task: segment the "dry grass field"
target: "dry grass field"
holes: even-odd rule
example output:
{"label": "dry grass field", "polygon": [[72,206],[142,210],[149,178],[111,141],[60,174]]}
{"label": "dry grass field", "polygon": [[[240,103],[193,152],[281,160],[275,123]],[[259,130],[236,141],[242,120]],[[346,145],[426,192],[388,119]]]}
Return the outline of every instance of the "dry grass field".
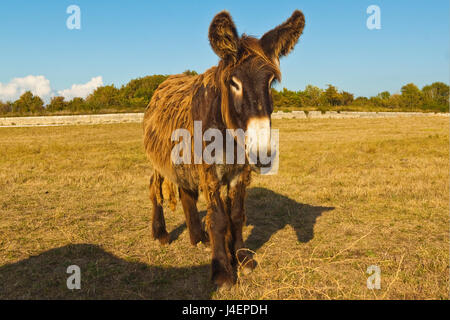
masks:
{"label": "dry grass field", "polygon": [[[238,283],[229,291],[216,292],[209,281],[210,252],[205,248],[190,246],[180,203],[174,213],[166,207],[166,222],[173,241],[169,246],[161,246],[150,238],[150,208],[147,185],[151,167],[143,153],[141,124],[125,124],[31,128],[0,128],[0,299],[126,299],[449,299],[449,118],[422,118],[315,120],[275,120],[273,126],[280,129],[280,171],[275,176],[254,176],[247,202],[248,223],[244,231],[248,247],[255,252],[259,265],[250,275],[240,275]],[[81,290],[68,291],[66,267],[77,264],[81,269]],[[369,290],[366,285],[367,269],[371,264],[381,267],[381,290]],[[204,216],[205,203],[201,198],[200,207]]]}

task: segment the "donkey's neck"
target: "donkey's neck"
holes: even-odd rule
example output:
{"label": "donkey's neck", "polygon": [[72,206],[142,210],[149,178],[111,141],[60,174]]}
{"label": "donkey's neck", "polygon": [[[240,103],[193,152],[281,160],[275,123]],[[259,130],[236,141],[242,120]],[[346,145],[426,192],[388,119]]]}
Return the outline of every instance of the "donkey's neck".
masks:
{"label": "donkey's neck", "polygon": [[194,121],[202,121],[203,129],[211,128],[224,129],[226,127],[222,119],[221,102],[221,89],[219,83],[220,80],[218,67],[212,67],[204,73],[200,75],[196,84],[196,89],[192,101],[192,117]]}

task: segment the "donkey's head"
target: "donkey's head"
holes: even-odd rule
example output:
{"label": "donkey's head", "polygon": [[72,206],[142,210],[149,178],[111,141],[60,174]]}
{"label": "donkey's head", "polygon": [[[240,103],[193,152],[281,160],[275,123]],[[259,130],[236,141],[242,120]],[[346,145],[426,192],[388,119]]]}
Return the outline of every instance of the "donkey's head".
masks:
{"label": "donkey's head", "polygon": [[264,34],[259,40],[245,35],[239,36],[233,21],[228,12],[222,11],[214,17],[209,29],[209,38],[211,46],[216,54],[221,58],[218,69],[220,77],[221,95],[221,107],[222,117],[227,128],[236,129],[242,129],[247,132],[246,141],[247,156],[253,154],[254,158],[258,159],[257,164],[260,164],[258,156],[258,148],[265,148],[270,154],[270,133],[271,123],[270,118],[273,111],[273,103],[271,93],[271,87],[275,81],[280,81],[279,59],[289,53],[297,42],[303,30],[305,22],[303,12],[296,10],[289,19],[280,25]]}

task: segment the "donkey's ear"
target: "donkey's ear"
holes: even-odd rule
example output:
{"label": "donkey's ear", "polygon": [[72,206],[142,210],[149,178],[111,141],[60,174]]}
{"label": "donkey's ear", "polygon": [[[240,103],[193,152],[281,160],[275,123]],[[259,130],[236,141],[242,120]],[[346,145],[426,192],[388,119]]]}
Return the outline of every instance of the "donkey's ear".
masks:
{"label": "donkey's ear", "polygon": [[261,46],[267,55],[272,58],[279,58],[288,54],[294,47],[303,31],[305,23],[305,19],[303,14],[300,10],[295,10],[290,18],[283,23],[272,30],[264,34],[260,40]]}
{"label": "donkey's ear", "polygon": [[209,39],[211,46],[214,51],[221,59],[225,60],[229,60],[236,61],[238,54],[239,37],[234,23],[230,15],[227,11],[222,11],[216,15],[213,19],[209,28]]}

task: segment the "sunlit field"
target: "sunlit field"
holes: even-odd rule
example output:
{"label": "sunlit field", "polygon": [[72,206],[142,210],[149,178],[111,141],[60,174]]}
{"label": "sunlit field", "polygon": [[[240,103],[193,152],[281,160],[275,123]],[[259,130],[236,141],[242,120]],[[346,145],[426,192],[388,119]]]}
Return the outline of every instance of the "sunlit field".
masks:
{"label": "sunlit field", "polygon": [[[448,299],[449,281],[449,119],[441,117],[413,118],[386,119],[274,120],[273,126],[280,129],[280,171],[274,176],[254,176],[246,204],[247,222],[244,232],[247,247],[254,252],[259,265],[250,275],[239,274],[238,283],[229,291],[216,291],[210,282],[210,251],[202,245],[191,247],[180,202],[174,213],[165,205],[166,222],[172,243],[164,247],[151,239],[148,182],[152,167],[144,156],[141,124],[122,124],[33,128],[0,128],[0,299],[185,299]],[[68,290],[66,268],[77,264],[81,269],[81,290]],[[367,268],[373,264],[381,268],[381,289],[367,289]],[[205,204],[202,197],[198,207],[205,215]]]}

